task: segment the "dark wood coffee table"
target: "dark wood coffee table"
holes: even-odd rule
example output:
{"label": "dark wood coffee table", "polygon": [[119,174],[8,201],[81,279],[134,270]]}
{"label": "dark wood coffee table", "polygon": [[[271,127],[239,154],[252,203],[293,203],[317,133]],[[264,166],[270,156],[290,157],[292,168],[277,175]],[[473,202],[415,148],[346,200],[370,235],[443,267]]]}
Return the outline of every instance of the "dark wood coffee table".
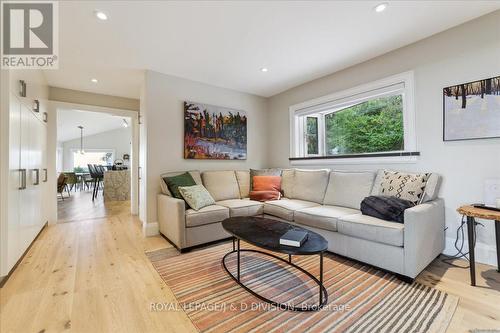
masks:
{"label": "dark wood coffee table", "polygon": [[[233,236],[233,250],[223,256],[222,262],[223,266],[228,274],[242,287],[255,296],[262,300],[282,309],[297,311],[316,311],[326,304],[328,299],[328,294],[326,289],[323,284],[323,253],[328,249],[328,243],[324,237],[312,231],[287,223],[271,219],[258,217],[234,217],[224,220],[222,223],[223,228]],[[240,252],[253,252],[266,255],[282,261],[290,265],[304,273],[319,285],[319,301],[317,305],[312,305],[294,306],[273,301],[257,293],[245,285],[241,282],[240,265],[241,261],[240,256]],[[292,262],[292,255],[320,255],[320,272],[319,280],[310,273]],[[291,229],[300,230],[308,233],[308,239],[299,247],[295,247],[280,245],[279,240],[284,233]],[[240,249],[240,239],[257,247],[270,251],[288,254],[288,260],[267,252],[251,249]],[[237,276],[234,276],[227,267],[225,261],[228,255],[237,252]]]}

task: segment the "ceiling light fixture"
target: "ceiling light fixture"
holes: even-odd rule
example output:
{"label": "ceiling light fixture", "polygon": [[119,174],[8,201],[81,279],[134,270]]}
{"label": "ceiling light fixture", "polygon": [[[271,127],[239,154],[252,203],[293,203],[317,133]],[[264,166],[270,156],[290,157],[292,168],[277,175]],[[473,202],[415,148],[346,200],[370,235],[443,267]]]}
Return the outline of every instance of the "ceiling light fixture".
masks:
{"label": "ceiling light fixture", "polygon": [[97,11],[96,9],[95,13],[96,17],[101,20],[106,20],[108,19],[107,15],[103,12],[101,11]]}
{"label": "ceiling light fixture", "polygon": [[259,70],[262,72],[268,72],[268,68],[264,67]]}
{"label": "ceiling light fixture", "polygon": [[80,125],[80,126],[77,127],[80,129],[80,148],[79,153],[83,155],[84,153],[85,155],[85,152],[83,146],[83,131],[84,127]]}
{"label": "ceiling light fixture", "polygon": [[388,3],[383,2],[385,3],[381,3],[374,7],[375,12],[379,13],[384,11],[387,8],[388,4]]}
{"label": "ceiling light fixture", "polygon": [[96,83],[99,81],[97,79],[93,78],[91,80],[92,83]]}

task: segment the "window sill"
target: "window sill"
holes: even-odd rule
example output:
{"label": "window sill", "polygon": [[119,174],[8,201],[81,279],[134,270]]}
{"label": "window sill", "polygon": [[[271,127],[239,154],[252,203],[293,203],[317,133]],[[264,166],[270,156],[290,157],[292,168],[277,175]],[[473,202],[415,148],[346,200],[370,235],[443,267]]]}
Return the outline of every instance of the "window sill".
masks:
{"label": "window sill", "polygon": [[291,165],[314,165],[337,164],[381,164],[404,163],[416,163],[421,152],[396,152],[394,153],[379,153],[357,154],[352,154],[328,156],[300,157],[289,158]]}

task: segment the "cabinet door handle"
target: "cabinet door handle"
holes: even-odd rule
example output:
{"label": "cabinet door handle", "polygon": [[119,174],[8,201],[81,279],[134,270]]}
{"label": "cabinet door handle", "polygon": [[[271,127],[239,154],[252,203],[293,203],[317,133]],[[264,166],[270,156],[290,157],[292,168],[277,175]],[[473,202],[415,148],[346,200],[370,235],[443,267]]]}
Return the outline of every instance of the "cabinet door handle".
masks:
{"label": "cabinet door handle", "polygon": [[48,114],[49,113],[45,112],[43,114],[43,120],[46,124],[48,121]]}
{"label": "cabinet door handle", "polygon": [[39,169],[33,169],[34,173],[35,171],[36,177],[35,176],[36,181],[32,184],[36,186],[37,185],[39,185],[40,181],[39,172],[40,174]]}
{"label": "cabinet door handle", "polygon": [[43,182],[47,182],[48,178],[48,172],[47,168],[45,168],[43,169],[44,173],[44,178]]}
{"label": "cabinet door handle", "polygon": [[26,169],[19,169],[20,175],[20,183],[21,183],[18,189],[21,190],[27,189],[26,188]]}

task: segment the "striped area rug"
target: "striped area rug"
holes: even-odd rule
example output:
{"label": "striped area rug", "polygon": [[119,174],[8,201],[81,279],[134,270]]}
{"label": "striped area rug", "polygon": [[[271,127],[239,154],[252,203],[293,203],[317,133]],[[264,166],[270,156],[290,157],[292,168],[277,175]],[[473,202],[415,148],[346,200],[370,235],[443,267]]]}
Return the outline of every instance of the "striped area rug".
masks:
{"label": "striped area rug", "polygon": [[[153,265],[178,300],[179,304],[200,332],[445,332],[458,303],[458,298],[418,283],[408,284],[396,278],[393,274],[331,254],[326,254],[324,260],[324,282],[329,294],[327,306],[318,312],[305,313],[282,310],[261,301],[236,284],[227,274],[221,263],[222,256],[233,248],[231,242],[179,255],[170,248],[147,253]],[[259,254],[248,252],[241,254],[241,281],[263,296],[279,302],[298,305],[318,302],[318,286],[300,271],[274,258]],[[317,276],[319,273],[319,256],[295,256],[292,261]],[[235,274],[236,268],[236,254],[232,254],[226,261],[229,269]],[[249,244],[242,243],[242,248],[253,248]]]}

